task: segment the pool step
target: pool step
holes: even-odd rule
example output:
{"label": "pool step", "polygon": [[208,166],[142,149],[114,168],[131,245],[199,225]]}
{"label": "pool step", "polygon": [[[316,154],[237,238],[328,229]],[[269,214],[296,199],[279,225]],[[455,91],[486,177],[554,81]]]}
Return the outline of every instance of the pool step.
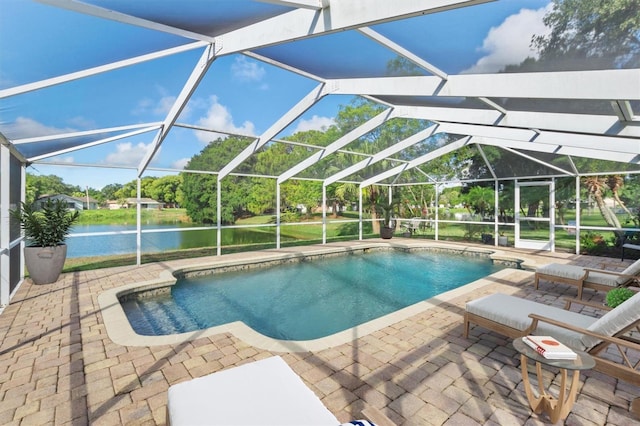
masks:
{"label": "pool step", "polygon": [[180,333],[199,329],[197,322],[186,312],[179,306],[175,304],[171,298],[163,298],[155,300],[146,300],[143,304],[138,303],[138,307],[144,315],[146,320],[149,324],[155,335],[162,335]]}
{"label": "pool step", "polygon": [[152,299],[143,299],[137,300],[133,299],[122,303],[122,305],[132,326],[137,333],[143,335],[164,335],[173,334],[196,330],[204,328],[186,311],[180,306],[175,304],[171,296]]}
{"label": "pool step", "polygon": [[131,325],[135,332],[142,335],[155,335],[154,329],[145,312],[136,300],[127,300],[126,302],[122,302],[122,306]]}

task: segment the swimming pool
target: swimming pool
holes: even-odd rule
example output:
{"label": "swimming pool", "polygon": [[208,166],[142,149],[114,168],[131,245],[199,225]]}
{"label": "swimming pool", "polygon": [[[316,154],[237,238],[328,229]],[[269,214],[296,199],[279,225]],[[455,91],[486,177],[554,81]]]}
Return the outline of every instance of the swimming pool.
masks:
{"label": "swimming pool", "polygon": [[383,316],[496,272],[505,266],[495,264],[487,257],[454,255],[428,250],[383,250],[304,261],[273,267],[179,279],[169,292],[151,297],[139,297],[130,294],[121,300],[122,306],[135,332],[141,335],[162,335],[182,333],[241,321],[259,333],[275,339],[301,341],[322,338]]}

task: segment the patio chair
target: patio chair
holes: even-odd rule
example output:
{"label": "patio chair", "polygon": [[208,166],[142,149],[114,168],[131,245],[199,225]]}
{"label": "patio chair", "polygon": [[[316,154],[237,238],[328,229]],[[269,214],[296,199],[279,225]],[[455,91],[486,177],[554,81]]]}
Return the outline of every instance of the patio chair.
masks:
{"label": "patio chair", "polygon": [[634,241],[640,241],[640,239],[638,236],[640,233],[630,232],[626,232],[623,238],[621,246],[621,260],[624,260],[625,253],[625,249],[637,250],[640,251],[640,244],[634,243]]}
{"label": "patio chair", "polygon": [[421,220],[422,219],[418,217],[414,217],[408,222],[403,222],[402,227],[412,235],[416,234],[416,233],[420,232]]}
{"label": "patio chair", "polygon": [[640,258],[620,273],[611,271],[586,268],[575,265],[569,265],[553,263],[545,265],[537,269],[535,273],[534,289],[538,289],[540,279],[577,286],[577,297],[581,300],[583,288],[588,288],[596,290],[606,291],[619,286],[638,285],[640,282]]}
{"label": "patio chair", "polygon": [[[497,293],[477,299],[467,303],[464,318],[463,337],[468,338],[470,325],[472,323],[512,338],[516,338],[531,334],[553,336],[573,349],[588,352],[596,361],[596,370],[613,377],[640,386],[640,341],[637,334],[640,330],[640,292],[612,310],[603,305],[574,299],[568,299],[563,309],[508,295]],[[572,302],[609,311],[599,318],[570,311]],[[632,405],[632,409],[636,414],[640,414],[640,399],[636,398]]]}
{"label": "patio chair", "polygon": [[[188,425],[339,425],[340,423],[281,357],[274,356],[173,385],[168,389],[167,416],[167,425],[173,426]],[[383,426],[393,424],[385,415],[370,405],[361,412],[378,425]],[[371,424],[366,421],[354,422],[354,424]]]}

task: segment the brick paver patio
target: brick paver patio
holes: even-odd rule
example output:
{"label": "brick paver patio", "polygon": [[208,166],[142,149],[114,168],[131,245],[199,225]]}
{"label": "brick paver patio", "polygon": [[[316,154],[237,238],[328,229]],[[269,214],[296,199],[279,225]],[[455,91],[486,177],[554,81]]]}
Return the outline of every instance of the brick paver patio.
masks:
{"label": "brick paver patio", "polygon": [[[26,280],[0,318],[0,425],[75,425],[164,424],[167,390],[170,385],[275,354],[246,344],[230,334],[220,334],[180,344],[151,347],[126,347],[113,343],[108,337],[97,302],[98,294],[113,287],[155,278],[164,270],[206,261],[202,258],[134,267],[121,267],[66,274],[55,284],[37,286]],[[509,340],[479,327],[474,327],[468,340],[462,338],[462,318],[465,302],[486,294],[500,291],[559,306],[563,297],[575,297],[575,288],[543,282],[538,291],[533,291],[531,271],[514,270],[507,280],[488,280],[485,286],[417,315],[343,345],[316,352],[280,354],[339,420],[346,421],[359,417],[365,405],[376,407],[399,425],[486,425],[545,424],[549,419],[531,413],[527,404],[519,368],[519,359]],[[630,401],[640,395],[639,388],[589,370],[581,375],[582,389],[566,424],[579,425],[623,425],[640,424],[640,420],[629,412]],[[631,262],[615,259],[510,250],[515,257],[526,258],[532,264],[542,264],[559,259],[573,263],[620,271]],[[585,289],[584,299],[602,300],[604,294]]]}

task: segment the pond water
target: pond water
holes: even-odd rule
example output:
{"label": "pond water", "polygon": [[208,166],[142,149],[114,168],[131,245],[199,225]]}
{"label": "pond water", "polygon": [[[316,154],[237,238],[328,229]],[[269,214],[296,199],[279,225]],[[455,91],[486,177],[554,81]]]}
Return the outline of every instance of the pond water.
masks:
{"label": "pond water", "polygon": [[[128,234],[81,236],[76,237],[70,236],[67,240],[68,258],[115,255],[124,254],[136,254],[136,234]],[[142,253],[150,253],[174,250],[216,246],[216,228],[204,230],[195,230],[169,231],[153,233],[143,233],[141,237]],[[256,243],[275,243],[275,228],[233,228],[222,230],[222,246]],[[73,227],[73,233],[136,231],[136,225],[77,225]],[[142,229],[154,229],[189,228],[193,226],[182,226],[175,224],[162,225],[155,224],[153,225],[145,225]]]}

